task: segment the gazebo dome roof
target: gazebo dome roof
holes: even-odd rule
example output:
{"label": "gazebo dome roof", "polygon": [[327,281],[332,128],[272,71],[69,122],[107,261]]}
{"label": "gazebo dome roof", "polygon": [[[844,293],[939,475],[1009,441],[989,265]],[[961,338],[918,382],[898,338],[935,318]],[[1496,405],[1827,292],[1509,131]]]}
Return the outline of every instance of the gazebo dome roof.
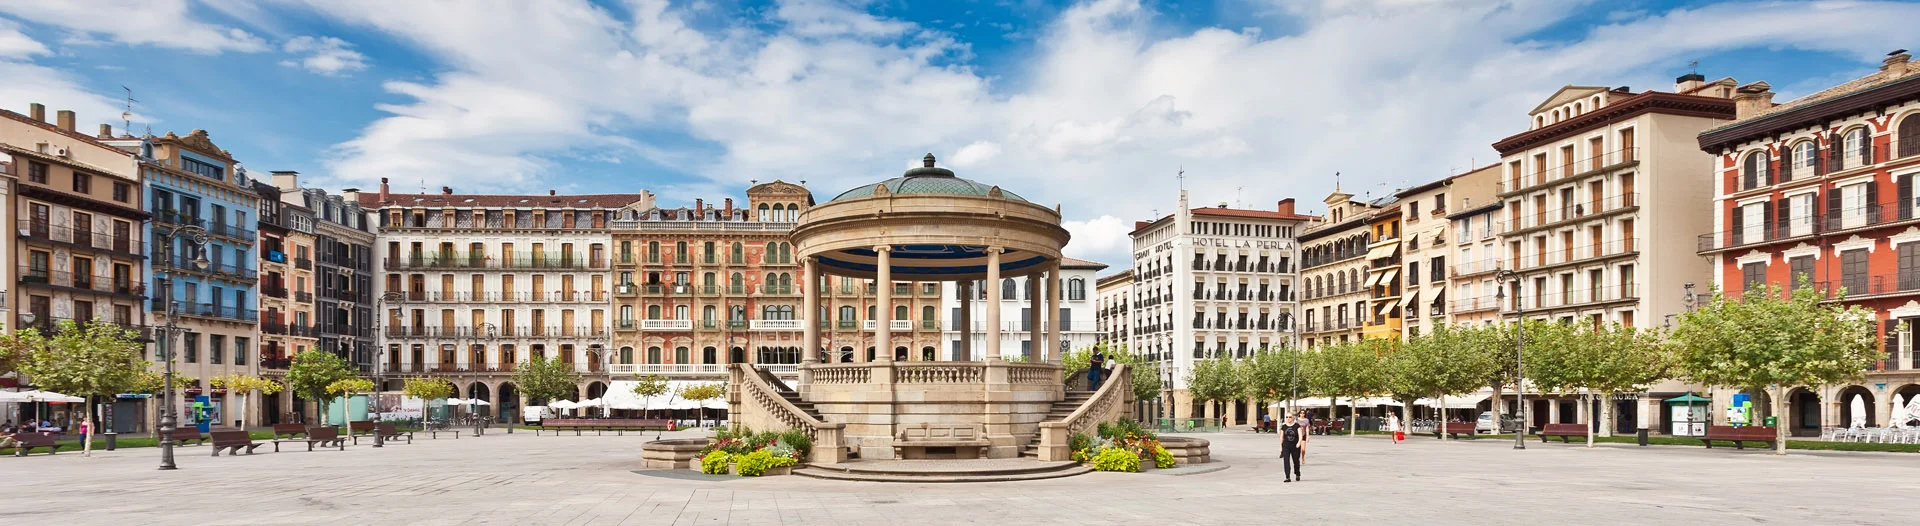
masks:
{"label": "gazebo dome roof", "polygon": [[[889,179],[878,183],[859,186],[841,193],[828,202],[849,200],[874,196],[880,187],[885,187],[887,193],[898,195],[947,195],[995,197],[994,186],[958,177],[951,170],[934,166],[936,158],[930,153],[923,158],[923,166],[907,170],[902,176]],[[1028,202],[1014,193],[1001,189],[996,196],[1020,202]]]}

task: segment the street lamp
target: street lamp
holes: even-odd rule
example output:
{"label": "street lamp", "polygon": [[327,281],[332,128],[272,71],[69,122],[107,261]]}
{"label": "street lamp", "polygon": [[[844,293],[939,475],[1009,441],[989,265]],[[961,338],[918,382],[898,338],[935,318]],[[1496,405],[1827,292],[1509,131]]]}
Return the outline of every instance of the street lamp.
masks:
{"label": "street lamp", "polygon": [[[381,366],[387,349],[383,346],[376,345],[372,355],[373,359],[370,368],[374,378],[374,388],[370,405],[373,409],[371,419],[375,427],[373,448],[384,448],[383,433],[379,432],[381,392],[384,388]],[[403,294],[397,291],[390,291],[383,294],[378,300],[380,304],[380,310],[384,312],[386,304],[399,302],[404,298]],[[423,402],[423,423],[426,408]]]}
{"label": "street lamp", "polygon": [[[1503,269],[1497,272],[1496,281],[1501,282],[1512,281],[1515,291],[1515,308],[1517,317],[1515,358],[1516,366],[1515,386],[1516,406],[1519,419],[1519,427],[1516,431],[1514,449],[1525,450],[1525,433],[1528,424],[1526,407],[1524,399],[1524,363],[1523,359],[1524,337],[1524,302],[1521,296],[1521,283],[1515,271]],[[1505,286],[1496,290],[1496,304],[1505,302]]]}
{"label": "street lamp", "polygon": [[177,323],[177,303],[171,297],[176,261],[173,253],[175,240],[180,238],[192,246],[195,257],[190,264],[195,270],[204,270],[211,266],[203,251],[208,240],[208,234],[205,229],[196,225],[183,225],[165,229],[154,229],[155,238],[166,247],[165,265],[161,268],[168,274],[162,296],[166,302],[165,316],[168,322],[162,327],[165,371],[163,376],[162,413],[160,424],[160,447],[162,455],[160,470],[177,470],[174,457],[172,433],[177,425],[177,408],[173,399],[174,353],[173,337],[183,332]]}

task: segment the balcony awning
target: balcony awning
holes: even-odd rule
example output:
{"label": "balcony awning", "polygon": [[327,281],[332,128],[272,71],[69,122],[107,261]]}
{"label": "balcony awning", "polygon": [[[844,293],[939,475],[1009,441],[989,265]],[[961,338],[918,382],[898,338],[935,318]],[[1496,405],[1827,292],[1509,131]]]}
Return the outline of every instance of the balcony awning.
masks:
{"label": "balcony awning", "polygon": [[1392,257],[1398,253],[1399,243],[1395,243],[1376,247],[1370,250],[1367,255],[1367,259],[1379,259]]}
{"label": "balcony awning", "polygon": [[1379,279],[1377,284],[1383,286],[1391,284],[1393,279],[1397,276],[1398,269],[1396,266],[1379,273]]}
{"label": "balcony awning", "polygon": [[1417,299],[1419,292],[1417,291],[1410,291],[1403,296],[1398,304],[1399,306],[1404,307],[1408,305]]}
{"label": "balcony awning", "polygon": [[1366,281],[1363,286],[1363,288],[1370,288],[1378,284],[1380,280],[1381,274],[1376,274],[1370,273]]}
{"label": "balcony awning", "polygon": [[1376,316],[1385,317],[1389,315],[1391,310],[1398,305],[1394,302],[1390,301],[1384,301],[1377,304],[1375,308]]}

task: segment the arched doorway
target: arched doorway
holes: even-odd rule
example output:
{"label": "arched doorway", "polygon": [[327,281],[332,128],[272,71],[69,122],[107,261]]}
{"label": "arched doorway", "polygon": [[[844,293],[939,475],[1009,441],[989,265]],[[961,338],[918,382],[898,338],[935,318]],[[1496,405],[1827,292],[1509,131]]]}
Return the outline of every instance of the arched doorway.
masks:
{"label": "arched doorway", "polygon": [[509,423],[523,422],[521,407],[518,400],[519,395],[517,387],[512,382],[503,382],[499,387],[499,394],[494,406],[498,408],[501,421]]}
{"label": "arched doorway", "polygon": [[744,348],[735,346],[731,349],[729,363],[743,363],[748,361],[746,354],[746,350]]}
{"label": "arched doorway", "polygon": [[1786,398],[1788,405],[1787,411],[1790,423],[1788,430],[1791,436],[1819,436],[1822,428],[1822,412],[1820,406],[1820,400],[1817,394],[1808,388],[1800,387],[1789,391]]}
{"label": "arched doorway", "polygon": [[907,361],[908,359],[909,349],[904,346],[899,346],[894,349],[894,361]]}
{"label": "arched doorway", "polygon": [[[479,382],[474,382],[468,386],[467,393],[467,398],[474,400],[485,400],[492,404],[491,391],[485,383]],[[490,405],[485,406],[477,405],[469,405],[468,408],[474,415],[482,417],[487,417],[492,415],[492,409],[496,406]]]}
{"label": "arched doorway", "polygon": [[[1838,425],[1844,427],[1852,427],[1858,418],[1864,427],[1875,427],[1879,424],[1876,418],[1876,400],[1871,391],[1863,386],[1854,385],[1841,389],[1838,397],[1834,402],[1840,405],[1837,413],[1841,416]],[[1856,396],[1863,401],[1863,411],[1856,413],[1853,407]]]}
{"label": "arched doorway", "polygon": [[[1890,401],[1902,407],[1913,405],[1916,399],[1920,399],[1920,384],[1907,384],[1894,391],[1894,398]],[[1910,422],[1914,419],[1920,419],[1920,412],[1914,412],[1910,411],[1905,413]],[[1889,421],[1888,425],[1894,425],[1895,423]],[[1895,414],[1902,413],[1896,409]]]}
{"label": "arched doorway", "polygon": [[718,363],[718,359],[717,348],[709,346],[703,348],[702,355],[702,363],[707,364],[713,364]]}
{"label": "arched doorway", "polygon": [[587,399],[592,399],[603,398],[608,388],[607,384],[599,381],[592,381],[587,386]]}
{"label": "arched doorway", "polygon": [[936,361],[935,348],[931,346],[924,346],[921,350],[922,358],[921,356],[922,361]]}
{"label": "arched doorway", "polygon": [[281,410],[283,398],[283,393],[273,393],[271,394],[265,394],[262,398],[262,411],[266,423],[270,425],[282,423],[283,416]]}
{"label": "arched doorway", "polygon": [[850,363],[853,361],[854,353],[853,347],[849,346],[843,346],[840,350],[840,356],[839,361],[842,363]]}

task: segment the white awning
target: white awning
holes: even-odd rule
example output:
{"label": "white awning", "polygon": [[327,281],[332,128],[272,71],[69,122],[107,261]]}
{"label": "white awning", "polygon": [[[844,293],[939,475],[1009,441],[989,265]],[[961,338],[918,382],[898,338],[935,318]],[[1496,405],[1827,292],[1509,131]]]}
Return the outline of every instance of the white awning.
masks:
{"label": "white awning", "polygon": [[1418,291],[1409,291],[1401,299],[1398,306],[1404,307],[1414,301],[1418,296]]}
{"label": "white awning", "polygon": [[1381,285],[1390,285],[1393,279],[1397,276],[1398,268],[1396,267],[1392,267],[1379,274],[1380,278],[1378,284]]}
{"label": "white awning", "polygon": [[[1449,396],[1443,397],[1446,407],[1450,409],[1470,409],[1491,397],[1486,393],[1476,393],[1471,395],[1459,396]],[[1441,407],[1440,400],[1429,398],[1422,398],[1415,401],[1414,405],[1418,405],[1436,408]]]}
{"label": "white awning", "polygon": [[1379,283],[1381,275],[1379,274],[1369,273],[1368,277],[1363,286],[1363,290],[1373,287]]}
{"label": "white awning", "polygon": [[1393,244],[1376,247],[1370,250],[1367,255],[1367,259],[1379,259],[1391,257],[1398,253],[1399,243],[1393,243]]}
{"label": "white awning", "polygon": [[647,398],[638,397],[631,391],[638,382],[617,380],[611,383],[608,389],[601,399],[601,406],[610,409],[647,410],[670,409],[698,409],[704,407],[708,409],[726,409],[726,399],[720,398],[698,402],[681,399],[676,393],[685,386],[713,383],[718,381],[669,380],[666,392],[658,396]]}

